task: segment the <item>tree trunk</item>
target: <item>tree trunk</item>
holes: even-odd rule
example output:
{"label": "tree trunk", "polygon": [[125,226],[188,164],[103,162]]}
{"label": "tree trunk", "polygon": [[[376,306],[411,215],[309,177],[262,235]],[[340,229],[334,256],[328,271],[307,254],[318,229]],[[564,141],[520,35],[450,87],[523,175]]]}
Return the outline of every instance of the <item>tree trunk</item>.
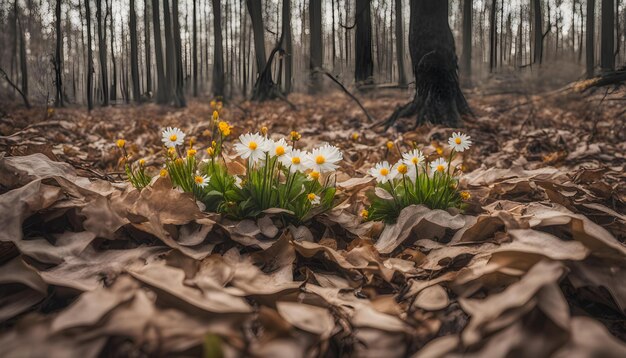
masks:
{"label": "tree trunk", "polygon": [[291,0],[283,0],[282,5],[282,31],[284,38],[285,53],[284,57],[285,59],[284,82],[283,91],[287,94],[292,91],[293,63],[293,52],[291,22]]}
{"label": "tree trunk", "polygon": [[225,83],[224,82],[224,65],[223,50],[221,26],[221,0],[212,0],[213,13],[214,19],[213,25],[214,31],[213,38],[214,36],[214,49],[213,74],[212,91],[214,97],[223,97],[225,93],[224,92]]}
{"label": "tree trunk", "polygon": [[257,70],[257,74],[261,73],[265,67],[266,61],[264,34],[264,28],[262,14],[262,2],[257,0],[246,0],[246,3],[251,20],[254,39],[254,44]]}
{"label": "tree trunk", "polygon": [[162,36],[161,32],[159,0],[152,0],[152,11],[153,33],[155,49],[155,54],[157,78],[157,88],[156,101],[160,104],[167,104],[169,99],[167,88],[169,84],[166,82],[164,61],[163,54]]}
{"label": "tree trunk", "polygon": [[148,0],[144,0],[144,20],[145,60],[146,80],[146,84],[145,91],[151,98],[152,94],[152,67],[151,52],[150,29],[150,4]]}
{"label": "tree trunk", "polygon": [[541,6],[541,0],[532,0],[533,4],[533,15],[534,23],[533,27],[534,35],[534,40],[533,63],[536,64],[541,64],[543,59],[543,20]]}
{"label": "tree trunk", "polygon": [[497,0],[492,0],[490,10],[490,43],[489,41],[490,46],[489,68],[490,73],[493,72],[496,65],[497,53],[496,32],[497,34],[496,17]]}
{"label": "tree trunk", "polygon": [[458,70],[454,39],[448,23],[448,2],[440,0],[411,0],[411,16],[409,36],[409,46],[416,86],[416,93],[413,101],[396,109],[390,118],[383,123],[387,128],[395,123],[398,118],[417,114],[416,125],[427,123],[455,126],[459,124],[462,115],[470,115],[471,111],[461,91],[458,80]]}
{"label": "tree trunk", "polygon": [[107,56],[106,31],[105,23],[103,28],[102,13],[102,0],[96,0],[96,5],[97,7],[96,11],[97,25],[99,48],[99,58],[101,74],[101,82],[102,92],[103,106],[109,106],[108,83]]}
{"label": "tree trunk", "polygon": [[472,58],[472,28],[473,6],[473,0],[463,0],[463,31],[462,29],[463,37],[463,50],[461,58],[461,69],[467,83],[470,84],[471,82],[472,68],[471,70]]}
{"label": "tree trunk", "polygon": [[321,74],[317,69],[321,68],[323,64],[322,24],[321,1],[309,0],[309,7],[310,31],[310,48],[309,65],[311,85],[309,89],[312,94],[318,93],[321,89],[321,85],[322,81]]}
{"label": "tree trunk", "polygon": [[594,76],[595,68],[595,0],[587,0],[586,28],[586,73],[588,79]]}
{"label": "tree trunk", "polygon": [[396,22],[395,26],[396,44],[396,57],[399,77],[398,82],[400,87],[405,87],[407,84],[407,80],[405,71],[404,58],[404,34],[403,25],[402,4],[402,0],[395,0],[395,12]]}
{"label": "tree trunk", "polygon": [[138,103],[141,102],[140,87],[139,71],[138,64],[138,44],[136,22],[137,24],[137,19],[134,0],[130,0],[130,14],[129,18],[130,46],[131,57],[130,61],[132,86],[133,96],[133,100]]}
{"label": "tree trunk", "polygon": [[192,29],[192,65],[193,87],[193,96],[196,97],[198,96],[198,52],[197,29],[197,0],[193,0],[193,4]]}
{"label": "tree trunk", "polygon": [[614,0],[602,0],[601,13],[601,43],[600,58],[602,72],[607,72],[615,70],[614,40],[615,38],[614,31],[615,31],[614,24],[615,23]]}
{"label": "tree trunk", "polygon": [[355,53],[355,80],[357,84],[368,84],[373,83],[373,69],[372,46],[372,31],[371,8],[371,0],[356,0],[355,22],[356,26]]}
{"label": "tree trunk", "polygon": [[55,106],[60,107],[64,107],[64,102],[62,90],[62,63],[63,65],[62,56],[63,36],[61,28],[61,0],[57,0],[56,3],[55,13],[56,25],[56,48],[54,61],[55,77],[56,93]]}
{"label": "tree trunk", "polygon": [[178,0],[173,0],[172,6],[173,32],[173,41],[175,50],[176,68],[175,98],[175,104],[179,107],[186,107],[186,102],[184,92],[184,83],[185,79],[182,58],[182,53],[181,36],[179,16],[179,4]]}
{"label": "tree trunk", "polygon": [[[25,33],[20,20],[18,16],[17,21],[19,27],[20,39],[19,53],[20,57],[21,86],[22,95],[28,108],[30,105],[27,100],[28,96],[29,87],[28,84],[28,69],[27,58],[26,43],[24,34]],[[17,7],[17,0],[16,2],[16,9]]]}
{"label": "tree trunk", "polygon": [[85,6],[86,15],[87,37],[87,97],[88,109],[90,112],[93,108],[93,75],[94,71],[93,64],[92,38],[91,25],[91,21],[90,0],[84,0]]}

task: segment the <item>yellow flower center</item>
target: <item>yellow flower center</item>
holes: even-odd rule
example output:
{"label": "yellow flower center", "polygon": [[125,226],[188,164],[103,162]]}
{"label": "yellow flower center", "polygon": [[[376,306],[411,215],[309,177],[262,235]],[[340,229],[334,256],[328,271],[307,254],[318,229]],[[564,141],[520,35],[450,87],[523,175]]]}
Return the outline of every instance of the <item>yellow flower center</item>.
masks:
{"label": "yellow flower center", "polygon": [[201,176],[195,176],[195,178],[194,179],[197,184],[202,184],[204,182],[204,178]]}
{"label": "yellow flower center", "polygon": [[248,146],[250,150],[256,150],[258,146],[256,142],[252,141],[251,141]]}
{"label": "yellow flower center", "polygon": [[404,164],[400,164],[402,165],[399,165],[397,169],[400,174],[406,174],[408,171],[408,167]]}
{"label": "yellow flower center", "polygon": [[119,139],[118,141],[117,139],[116,145],[120,148],[124,147],[125,145],[125,140],[123,139]]}
{"label": "yellow flower center", "polygon": [[389,170],[386,168],[381,168],[379,172],[381,176],[387,176],[389,174]]}
{"label": "yellow flower center", "polygon": [[454,142],[458,145],[460,145],[462,141],[460,137],[456,137],[458,138],[455,138]]}
{"label": "yellow flower center", "polygon": [[292,163],[293,164],[300,164],[301,160],[299,157],[294,157],[291,159]]}
{"label": "yellow flower center", "polygon": [[411,162],[415,165],[417,165],[419,162],[419,158],[417,157],[413,157],[411,160]]}
{"label": "yellow flower center", "polygon": [[369,214],[368,210],[364,209],[361,212],[361,214],[362,218],[367,219]]}
{"label": "yellow flower center", "polygon": [[439,172],[443,172],[445,170],[445,166],[440,164],[438,166],[437,164],[436,170]]}
{"label": "yellow flower center", "polygon": [[325,163],[325,159],[324,156],[320,155],[318,155],[315,160],[318,165],[324,164]]}
{"label": "yellow flower center", "polygon": [[285,154],[285,148],[282,146],[277,146],[275,150],[275,154],[278,156],[281,156]]}
{"label": "yellow flower center", "polygon": [[320,173],[316,171],[312,171],[309,175],[312,179],[317,180],[319,179]]}
{"label": "yellow flower center", "polygon": [[140,159],[139,161],[139,165],[142,166],[146,165],[145,164],[145,159]]}
{"label": "yellow flower center", "polygon": [[389,150],[393,149],[394,143],[392,141],[388,141],[386,144],[386,146]]}
{"label": "yellow flower center", "polygon": [[160,176],[162,177],[166,177],[168,173],[169,172],[165,169],[161,169],[160,172]]}
{"label": "yellow flower center", "polygon": [[171,136],[170,134],[169,140],[173,142],[175,142],[177,140],[177,136],[176,134],[172,134]]}
{"label": "yellow flower center", "polygon": [[436,148],[436,152],[440,155],[443,153],[443,149],[441,147],[437,147],[439,148]]}
{"label": "yellow flower center", "polygon": [[314,193],[309,193],[307,196],[308,200],[311,201],[315,200],[316,196]]}

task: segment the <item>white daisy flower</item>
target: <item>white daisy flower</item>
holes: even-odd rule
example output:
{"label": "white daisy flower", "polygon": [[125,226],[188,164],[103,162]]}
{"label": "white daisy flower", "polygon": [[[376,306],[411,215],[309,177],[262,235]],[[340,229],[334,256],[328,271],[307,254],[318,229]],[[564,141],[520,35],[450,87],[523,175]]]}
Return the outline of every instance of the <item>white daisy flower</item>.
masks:
{"label": "white daisy flower", "polygon": [[316,205],[320,204],[320,197],[314,193],[309,193],[308,195],[307,193],[307,198],[310,202],[312,205]]}
{"label": "white daisy flower", "polygon": [[179,128],[173,127],[168,127],[162,131],[162,141],[167,148],[173,148],[184,143],[185,135]]}
{"label": "white daisy flower", "polygon": [[275,156],[279,158],[283,158],[291,151],[292,147],[288,145],[289,144],[285,141],[286,140],[282,138],[277,141],[268,140],[271,145],[270,154],[270,156],[274,157]]}
{"label": "white daisy flower", "polygon": [[434,173],[438,173],[442,174],[445,173],[448,168],[448,164],[446,160],[442,158],[439,158],[434,161],[430,163],[431,171],[434,175]]}
{"label": "white daisy flower", "polygon": [[407,164],[406,164],[404,160],[401,160],[395,164],[392,168],[392,172],[394,173],[394,177],[402,177],[403,175],[407,177],[412,180],[415,180],[416,176],[416,170],[415,166]]}
{"label": "white daisy flower", "polygon": [[393,179],[397,175],[397,171],[392,170],[391,165],[386,161],[382,161],[384,162],[377,163],[374,167],[369,170],[369,174],[376,178],[377,182],[384,184]]}
{"label": "white daisy flower", "polygon": [[467,135],[460,132],[455,132],[457,133],[453,133],[451,137],[449,138],[448,143],[454,150],[458,152],[462,152],[466,150],[471,146],[472,142],[470,139],[471,137]]}
{"label": "white daisy flower", "polygon": [[207,186],[209,182],[210,178],[209,176],[205,175],[196,175],[194,178],[194,180],[195,184],[201,188],[203,188]]}
{"label": "white daisy flower", "polygon": [[234,184],[237,188],[242,189],[242,179],[238,176],[234,176]]}
{"label": "white daisy flower", "polygon": [[289,168],[290,172],[294,172],[298,171],[303,172],[306,168],[304,164],[304,161],[308,154],[308,152],[296,149],[293,149],[287,153],[283,156],[280,157],[280,160],[283,165],[284,166]]}
{"label": "white daisy flower", "polygon": [[249,134],[242,134],[239,138],[239,143],[235,143],[235,149],[237,153],[241,158],[245,159],[249,158],[252,162],[256,162],[259,160],[264,159],[265,153],[269,150],[268,141],[267,139],[257,133],[252,134],[248,133]]}
{"label": "white daisy flower", "polygon": [[413,149],[412,151],[405,153],[402,155],[403,161],[407,166],[412,167],[419,166],[425,161],[425,157],[421,151],[417,149]]}
{"label": "white daisy flower", "polygon": [[311,153],[305,157],[305,163],[306,167],[315,171],[322,173],[333,171],[338,168],[337,163],[343,158],[341,153],[337,147],[330,145],[325,145],[321,147],[313,149]]}

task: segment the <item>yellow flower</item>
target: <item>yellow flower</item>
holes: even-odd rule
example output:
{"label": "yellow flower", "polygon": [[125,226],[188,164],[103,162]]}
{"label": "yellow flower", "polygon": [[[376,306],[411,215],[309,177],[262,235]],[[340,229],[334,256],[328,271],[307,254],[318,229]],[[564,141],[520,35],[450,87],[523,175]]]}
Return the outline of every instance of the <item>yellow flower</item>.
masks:
{"label": "yellow flower", "polygon": [[118,139],[116,142],[117,147],[122,148],[125,146],[126,141],[123,139]]}
{"label": "yellow flower", "polygon": [[389,141],[386,143],[386,147],[388,150],[392,150],[394,146],[394,145],[393,141]]}
{"label": "yellow flower", "polygon": [[268,128],[265,126],[264,125],[261,129],[261,131],[262,135],[266,136],[268,132]]}
{"label": "yellow flower", "polygon": [[436,151],[438,155],[442,155],[443,153],[443,148],[441,147],[436,147]]}
{"label": "yellow flower", "polygon": [[226,122],[224,121],[220,121],[218,125],[218,127],[223,136],[227,136],[230,134],[231,130],[232,127]]}
{"label": "yellow flower", "polygon": [[366,220],[368,218],[369,214],[368,210],[364,209],[363,209],[360,214],[362,218]]}
{"label": "yellow flower", "polygon": [[291,141],[299,141],[301,138],[301,134],[296,131],[291,131],[290,134]]}
{"label": "yellow flower", "polygon": [[311,201],[315,199],[316,195],[313,193],[309,193],[307,196],[307,198]]}
{"label": "yellow flower", "polygon": [[210,147],[206,149],[207,153],[210,157],[213,157],[215,153],[215,151],[213,147]]}
{"label": "yellow flower", "polygon": [[399,164],[397,168],[398,173],[405,175],[408,171],[408,166],[405,164]]}
{"label": "yellow flower", "polygon": [[176,150],[175,147],[169,147],[168,149],[168,153],[170,156],[174,156],[176,154]]}
{"label": "yellow flower", "polygon": [[211,109],[215,109],[216,107],[216,102],[215,100],[211,100],[210,103],[210,107]]}
{"label": "yellow flower", "polygon": [[144,167],[146,162],[145,159],[144,160],[143,158],[139,160],[139,163],[140,167]]}
{"label": "yellow flower", "polygon": [[196,142],[196,138],[195,137],[191,137],[189,140],[189,146],[191,149]]}
{"label": "yellow flower", "polygon": [[183,165],[184,163],[183,159],[182,158],[178,158],[175,160],[175,164],[178,165]]}
{"label": "yellow flower", "polygon": [[188,157],[192,157],[196,155],[197,151],[194,149],[191,149],[187,150],[187,155]]}
{"label": "yellow flower", "polygon": [[460,193],[460,196],[462,200],[466,200],[465,201],[470,199],[471,198],[471,194],[468,192],[464,191]]}
{"label": "yellow flower", "polygon": [[213,120],[216,122],[217,122],[219,118],[219,114],[217,110],[214,110],[212,116]]}
{"label": "yellow flower", "polygon": [[166,177],[168,174],[168,173],[167,169],[163,168],[164,169],[161,169],[159,174],[161,178],[162,177]]}
{"label": "yellow flower", "polygon": [[211,144],[211,145],[214,149],[217,145],[216,141],[213,140]]}
{"label": "yellow flower", "polygon": [[309,178],[313,179],[314,180],[319,180],[320,174],[320,173],[316,171],[311,171],[313,172],[309,173]]}
{"label": "yellow flower", "polygon": [[351,136],[351,138],[353,141],[357,141],[359,138],[359,134],[355,132],[355,134],[354,132]]}

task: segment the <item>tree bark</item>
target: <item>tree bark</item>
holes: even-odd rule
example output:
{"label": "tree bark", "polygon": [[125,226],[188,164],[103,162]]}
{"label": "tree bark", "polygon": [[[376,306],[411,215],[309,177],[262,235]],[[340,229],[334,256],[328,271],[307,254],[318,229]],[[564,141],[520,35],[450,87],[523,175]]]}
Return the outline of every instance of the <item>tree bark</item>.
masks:
{"label": "tree bark", "polygon": [[609,72],[615,70],[615,57],[614,50],[615,30],[614,25],[615,21],[614,0],[602,0],[601,13],[601,42],[600,59],[602,72]]}
{"label": "tree bark", "polygon": [[586,28],[586,73],[588,79],[594,76],[595,68],[595,0],[587,0]]}
{"label": "tree bark", "polygon": [[291,18],[291,0],[283,0],[282,5],[282,31],[284,38],[285,55],[284,56],[285,66],[283,91],[287,94],[292,91],[293,63],[293,46],[292,41]]}
{"label": "tree bark", "polygon": [[541,64],[543,59],[543,19],[541,5],[541,0],[532,0],[533,4],[533,15],[534,23],[533,27],[534,35],[534,40],[533,63],[536,64]]}
{"label": "tree bark", "polygon": [[193,0],[193,4],[192,29],[192,66],[193,88],[193,96],[196,97],[198,96],[198,52],[197,29],[197,0]]}
{"label": "tree bark", "polygon": [[130,60],[133,100],[138,103],[141,102],[140,87],[139,71],[138,64],[138,48],[137,29],[136,22],[137,24],[137,19],[134,0],[130,0],[130,14],[129,18],[130,46],[131,58]]}
{"label": "tree bark", "polygon": [[225,93],[224,94],[225,85],[223,49],[221,27],[221,0],[212,0],[213,13],[214,19],[213,26],[214,24],[214,31],[213,35],[214,41],[214,50],[213,73],[212,91],[214,97],[223,97]]}
{"label": "tree bark", "polygon": [[264,35],[264,28],[262,14],[262,2],[257,0],[246,0],[246,3],[251,20],[254,39],[254,45],[257,70],[258,76],[262,72],[266,64],[266,59]]}
{"label": "tree bark", "polygon": [[321,89],[322,80],[320,72],[315,70],[322,67],[323,63],[322,25],[321,5],[321,1],[309,0],[310,37],[310,48],[309,65],[311,85],[309,89],[312,94],[318,93]]}
{"label": "tree bark", "polygon": [[402,0],[395,0],[395,8],[396,22],[395,26],[396,44],[396,57],[399,77],[398,78],[398,82],[400,87],[405,87],[407,84],[407,80],[405,71],[404,58],[405,54],[404,47],[404,34],[403,25],[402,4]]}
{"label": "tree bark", "polygon": [[355,51],[355,80],[357,84],[369,84],[373,83],[373,69],[372,46],[372,31],[371,8],[371,0],[356,0],[355,20],[356,26]]}
{"label": "tree bark", "polygon": [[175,100],[176,107],[186,107],[186,102],[184,92],[184,83],[185,79],[183,66],[182,55],[181,36],[179,16],[179,4],[178,0],[173,0],[172,6],[173,32],[173,40],[175,53],[176,65]]}
{"label": "tree bark", "polygon": [[97,25],[99,48],[99,58],[101,74],[101,84],[102,92],[103,106],[109,106],[109,97],[107,61],[106,27],[105,23],[103,28],[102,11],[102,0],[96,0],[96,4],[97,8],[96,11]]}
{"label": "tree bark", "polygon": [[62,65],[63,63],[62,56],[63,36],[61,28],[61,4],[62,0],[57,0],[56,3],[55,13],[56,25],[56,48],[54,60],[55,77],[56,93],[55,106],[59,107],[63,107],[64,105],[62,78]]}
{"label": "tree bark", "polygon": [[497,52],[497,35],[496,16],[497,2],[496,0],[492,0],[490,8],[490,41],[489,43],[490,47],[489,68],[491,74],[496,66]]}
{"label": "tree bark", "polygon": [[[22,95],[28,108],[30,105],[27,100],[29,91],[28,80],[28,67],[27,58],[26,43],[21,21],[18,15],[17,22],[19,27],[20,39],[20,44],[19,48],[20,60],[21,83],[21,87]],[[17,10],[17,0],[15,6]],[[16,13],[18,12],[16,9]]]}
{"label": "tree bark", "polygon": [[157,88],[156,101],[160,104],[167,104],[169,99],[168,90],[169,85],[166,81],[162,39],[160,20],[160,15],[159,0],[152,0],[152,11],[153,33],[155,48],[155,54],[157,78]]}
{"label": "tree bark", "polygon": [[428,123],[455,126],[460,124],[461,115],[470,115],[471,111],[459,86],[457,58],[455,51],[454,39],[448,23],[448,2],[440,0],[411,0],[411,16],[409,36],[409,46],[416,86],[416,93],[413,101],[396,109],[390,118],[383,122],[386,128],[394,124],[398,118],[417,114],[415,125]]}
{"label": "tree bark", "polygon": [[145,91],[151,98],[152,95],[152,62],[151,57],[150,24],[150,4],[149,0],[144,0],[144,28],[145,52],[144,50],[145,56],[146,84]]}
{"label": "tree bark", "polygon": [[471,83],[472,68],[472,28],[473,6],[473,0],[463,0],[463,44],[463,50],[461,58],[461,69],[467,83]]}
{"label": "tree bark", "polygon": [[87,36],[87,96],[88,109],[90,112],[93,108],[93,75],[94,71],[93,64],[92,38],[91,25],[91,19],[90,0],[84,0],[86,14]]}

